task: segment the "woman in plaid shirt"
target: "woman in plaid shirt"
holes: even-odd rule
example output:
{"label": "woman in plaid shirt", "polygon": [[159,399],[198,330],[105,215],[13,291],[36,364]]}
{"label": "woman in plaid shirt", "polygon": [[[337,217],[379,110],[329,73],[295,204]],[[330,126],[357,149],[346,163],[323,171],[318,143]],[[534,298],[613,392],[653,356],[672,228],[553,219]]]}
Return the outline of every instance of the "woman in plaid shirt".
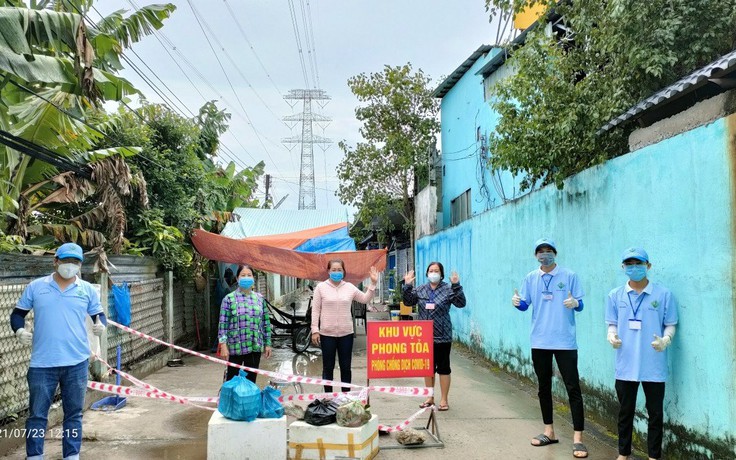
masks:
{"label": "woman in plaid shirt", "polygon": [[[252,291],[254,281],[252,269],[245,264],[239,268],[237,273],[238,289],[224,297],[221,306],[218,331],[219,354],[230,362],[252,368],[258,368],[263,351],[266,359],[270,358],[272,352],[271,343],[271,328],[269,316],[262,295]],[[229,380],[238,374],[239,368],[228,366],[225,380]],[[248,371],[247,378],[255,383],[257,374]]]}

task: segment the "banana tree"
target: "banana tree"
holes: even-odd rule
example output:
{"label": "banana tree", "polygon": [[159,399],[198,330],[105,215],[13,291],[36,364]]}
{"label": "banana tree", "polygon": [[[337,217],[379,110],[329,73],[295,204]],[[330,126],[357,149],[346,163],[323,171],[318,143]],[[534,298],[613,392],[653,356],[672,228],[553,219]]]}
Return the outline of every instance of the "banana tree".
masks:
{"label": "banana tree", "polygon": [[[127,16],[122,10],[113,13],[92,26],[87,25],[83,16],[92,5],[91,0],[32,1],[28,7],[21,1],[0,1],[0,121],[0,129],[47,148],[62,156],[79,160],[90,160],[95,156],[94,145],[104,134],[81,121],[91,114],[98,114],[103,100],[119,100],[138,91],[128,82],[114,73],[122,69],[120,58],[125,49],[162,26],[164,21],[176,8],[171,4],[147,6]],[[26,232],[24,220],[30,209],[38,209],[50,187],[63,188],[58,182],[50,179],[60,173],[54,167],[0,145],[0,211],[5,217],[0,230],[12,229],[22,234]],[[121,146],[107,150],[107,154],[135,152],[135,147]]]}

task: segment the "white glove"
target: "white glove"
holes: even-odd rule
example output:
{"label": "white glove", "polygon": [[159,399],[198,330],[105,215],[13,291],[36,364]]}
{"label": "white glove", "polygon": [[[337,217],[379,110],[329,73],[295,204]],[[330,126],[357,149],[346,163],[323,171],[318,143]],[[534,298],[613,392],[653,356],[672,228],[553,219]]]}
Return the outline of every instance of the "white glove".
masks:
{"label": "white glove", "polygon": [[94,335],[100,337],[105,330],[107,328],[100,321],[100,319],[98,315],[95,320],[95,322],[92,327],[92,331]]}
{"label": "white glove", "polygon": [[613,347],[614,349],[618,349],[622,346],[622,342],[617,333],[613,332],[609,332],[607,337],[608,341]]}
{"label": "white glove", "polygon": [[514,290],[514,294],[512,297],[512,305],[515,307],[519,307],[521,302],[521,298],[518,293],[518,290]]}
{"label": "white glove", "polygon": [[33,334],[27,331],[23,328],[19,328],[15,333],[16,336],[19,341],[22,345],[27,346],[32,344],[32,340]]}
{"label": "white glove", "polygon": [[563,304],[566,308],[571,309],[578,308],[579,304],[578,300],[573,297],[571,292],[569,292],[569,296],[563,302]]}
{"label": "white glove", "polygon": [[660,337],[655,334],[654,337],[654,341],[651,342],[652,347],[657,351],[660,352],[664,351],[671,343],[671,338],[669,335],[665,335],[662,337]]}

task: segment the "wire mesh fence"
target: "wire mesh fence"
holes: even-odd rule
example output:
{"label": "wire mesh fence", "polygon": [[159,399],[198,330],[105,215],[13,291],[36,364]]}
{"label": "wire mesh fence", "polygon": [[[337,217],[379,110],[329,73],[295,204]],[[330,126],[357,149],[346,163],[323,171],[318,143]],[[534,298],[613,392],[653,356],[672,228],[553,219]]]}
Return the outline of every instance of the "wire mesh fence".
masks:
{"label": "wire mesh fence", "polygon": [[[25,411],[28,405],[28,387],[26,376],[31,354],[31,346],[23,346],[14,336],[8,319],[22,293],[25,288],[26,284],[17,284],[15,285],[0,285],[0,425],[15,420],[19,414]],[[33,316],[33,311],[26,318],[26,324],[31,324]]]}

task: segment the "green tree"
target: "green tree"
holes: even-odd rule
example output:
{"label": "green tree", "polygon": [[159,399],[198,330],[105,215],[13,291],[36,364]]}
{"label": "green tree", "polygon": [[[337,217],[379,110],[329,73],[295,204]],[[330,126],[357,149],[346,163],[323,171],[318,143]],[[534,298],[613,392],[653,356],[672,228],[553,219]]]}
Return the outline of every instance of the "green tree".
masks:
{"label": "green tree", "polygon": [[515,74],[501,82],[492,90],[492,105],[502,118],[490,140],[492,166],[526,174],[521,187],[528,189],[537,184],[555,184],[561,188],[565,178],[626,151],[626,140],[631,128],[597,133],[605,123],[640,100],[732,49],[736,39],[736,0],[619,0],[615,1],[583,0],[560,2],[545,0],[486,0],[487,7],[495,16],[501,11],[517,11],[536,3],[546,4],[562,17],[567,33],[546,34],[544,26],[550,16],[540,18],[541,26],[529,32],[525,44],[514,52],[506,64],[514,68]]}
{"label": "green tree", "polygon": [[435,135],[439,129],[437,118],[438,106],[429,89],[430,79],[420,70],[413,72],[411,64],[400,66],[385,66],[382,72],[354,76],[348,80],[348,85],[362,105],[355,109],[356,117],[362,124],[360,132],[364,140],[353,147],[343,141],[338,144],[345,154],[337,169],[340,185],[337,193],[341,201],[359,208],[358,218],[369,228],[376,219],[384,233],[391,230],[390,210],[397,212],[404,220],[406,230],[413,236],[414,221],[413,204],[414,191],[427,182],[426,175],[430,145],[435,142]]}

